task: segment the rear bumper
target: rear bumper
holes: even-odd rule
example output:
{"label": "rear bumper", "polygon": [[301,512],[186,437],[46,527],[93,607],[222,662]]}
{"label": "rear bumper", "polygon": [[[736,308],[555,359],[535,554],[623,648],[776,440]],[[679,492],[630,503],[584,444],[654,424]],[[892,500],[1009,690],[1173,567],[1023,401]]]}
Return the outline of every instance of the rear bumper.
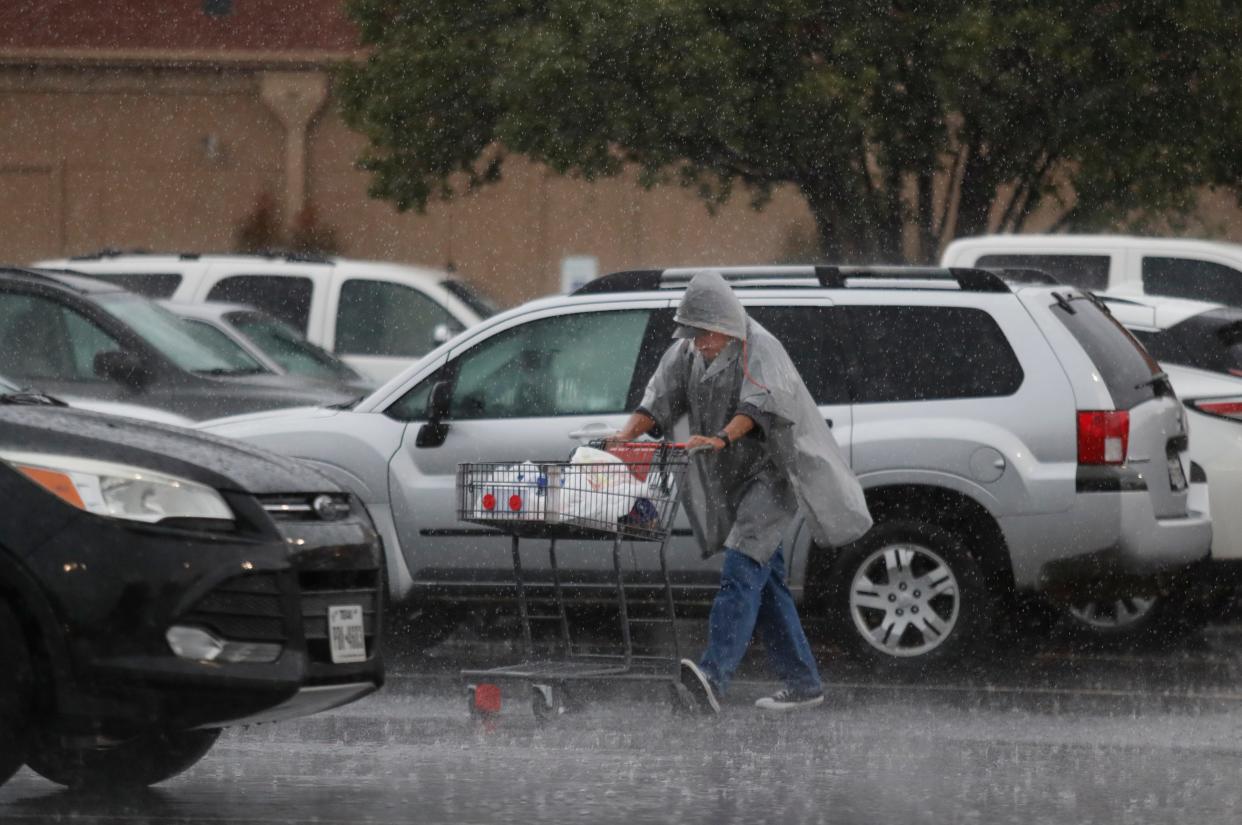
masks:
{"label": "rear bumper", "polygon": [[1025,590],[1049,590],[1079,582],[1152,576],[1176,571],[1207,557],[1212,543],[1212,524],[1208,509],[1205,483],[1191,485],[1187,515],[1177,518],[1156,518],[1146,490],[1086,493],[1076,496],[1075,506],[1068,512],[1002,519],[1002,527],[1010,548],[1017,588]]}

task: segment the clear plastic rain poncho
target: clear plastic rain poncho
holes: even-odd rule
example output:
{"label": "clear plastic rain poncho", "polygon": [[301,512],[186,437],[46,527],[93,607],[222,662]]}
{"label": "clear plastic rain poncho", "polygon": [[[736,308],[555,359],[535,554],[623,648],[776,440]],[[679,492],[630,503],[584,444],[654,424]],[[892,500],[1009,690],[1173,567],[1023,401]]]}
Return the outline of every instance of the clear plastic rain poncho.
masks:
{"label": "clear plastic rain poncho", "polygon": [[820,412],[780,342],[748,315],[720,273],[706,270],[693,276],[674,319],[680,324],[723,333],[735,339],[709,364],[697,353],[690,339],[679,340],[665,353],[647,387],[641,406],[667,434],[682,415],[689,415],[690,433],[712,436],[740,412],[754,419],[757,428],[725,450],[695,454],[682,500],[705,557],[730,547],[764,564],[775,553],[792,518],[801,509],[818,545],[840,546],[860,538],[872,524],[862,490]]}

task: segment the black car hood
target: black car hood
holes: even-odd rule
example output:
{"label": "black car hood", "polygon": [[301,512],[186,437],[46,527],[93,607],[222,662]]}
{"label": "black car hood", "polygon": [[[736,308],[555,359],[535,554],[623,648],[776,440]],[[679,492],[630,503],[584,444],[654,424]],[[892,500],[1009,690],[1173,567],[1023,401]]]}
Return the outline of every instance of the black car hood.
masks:
{"label": "black car hood", "polygon": [[334,492],[340,487],[303,463],[238,442],[194,430],[66,408],[42,406],[0,405],[0,449],[69,455],[128,464],[178,476],[220,489],[260,494]]}

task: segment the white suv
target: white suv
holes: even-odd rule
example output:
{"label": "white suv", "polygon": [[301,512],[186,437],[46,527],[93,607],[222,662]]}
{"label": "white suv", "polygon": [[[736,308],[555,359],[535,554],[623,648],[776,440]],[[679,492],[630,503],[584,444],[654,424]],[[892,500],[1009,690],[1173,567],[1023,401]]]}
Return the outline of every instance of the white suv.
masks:
{"label": "white suv", "polygon": [[[809,532],[796,522],[785,539],[792,587],[808,614],[832,616],[856,651],[874,661],[912,666],[957,656],[994,635],[996,609],[1039,591],[1069,591],[1088,583],[1148,581],[1205,557],[1212,536],[1208,514],[1190,509],[1181,452],[1187,447],[1182,407],[1145,352],[1090,296],[1071,288],[1009,285],[988,271],[889,268],[779,267],[723,269],[751,316],[783,341],[864,487],[876,526],[861,541],[844,548],[812,548]],[[425,607],[463,609],[495,602],[513,593],[510,544],[493,532],[457,521],[454,476],[459,462],[561,459],[579,442],[619,428],[637,403],[657,360],[670,344],[674,309],[691,272],[666,270],[609,274],[571,295],[535,301],[489,319],[434,351],[411,370],[350,409],[289,411],[208,422],[205,428],[310,461],[363,499],[385,541],[392,596]],[[684,604],[707,605],[718,586],[720,556],[703,561],[683,518],[667,551],[676,594]],[[578,597],[608,599],[609,555],[590,542],[559,542],[558,558]],[[659,592],[635,570],[635,595]],[[908,594],[899,567],[925,585]],[[549,578],[532,548],[530,576]]]}
{"label": "white suv", "polygon": [[1242,307],[1242,245],[1192,239],[1114,235],[1018,234],[966,237],[951,242],[940,259],[943,267],[1020,267],[1041,269],[1061,281],[1085,289],[1131,295],[1149,294],[1209,301]]}
{"label": "white suv", "polygon": [[292,255],[224,255],[120,253],[103,253],[40,262],[39,267],[72,270],[113,282],[146,296],[185,302],[219,301],[254,305],[304,333],[308,340],[337,355],[378,383],[387,380],[442,342],[496,311],[466,283],[438,270],[388,263]]}

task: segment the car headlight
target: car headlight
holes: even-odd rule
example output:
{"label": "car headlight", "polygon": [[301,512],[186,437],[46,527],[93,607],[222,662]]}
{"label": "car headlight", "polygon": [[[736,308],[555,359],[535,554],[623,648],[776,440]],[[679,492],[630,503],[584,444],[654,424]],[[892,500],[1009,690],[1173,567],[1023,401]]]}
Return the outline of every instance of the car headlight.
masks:
{"label": "car headlight", "polygon": [[0,459],[69,504],[98,515],[157,524],[164,519],[189,519],[234,520],[234,514],[216,490],[200,483],[134,466],[73,456],[0,450]]}

